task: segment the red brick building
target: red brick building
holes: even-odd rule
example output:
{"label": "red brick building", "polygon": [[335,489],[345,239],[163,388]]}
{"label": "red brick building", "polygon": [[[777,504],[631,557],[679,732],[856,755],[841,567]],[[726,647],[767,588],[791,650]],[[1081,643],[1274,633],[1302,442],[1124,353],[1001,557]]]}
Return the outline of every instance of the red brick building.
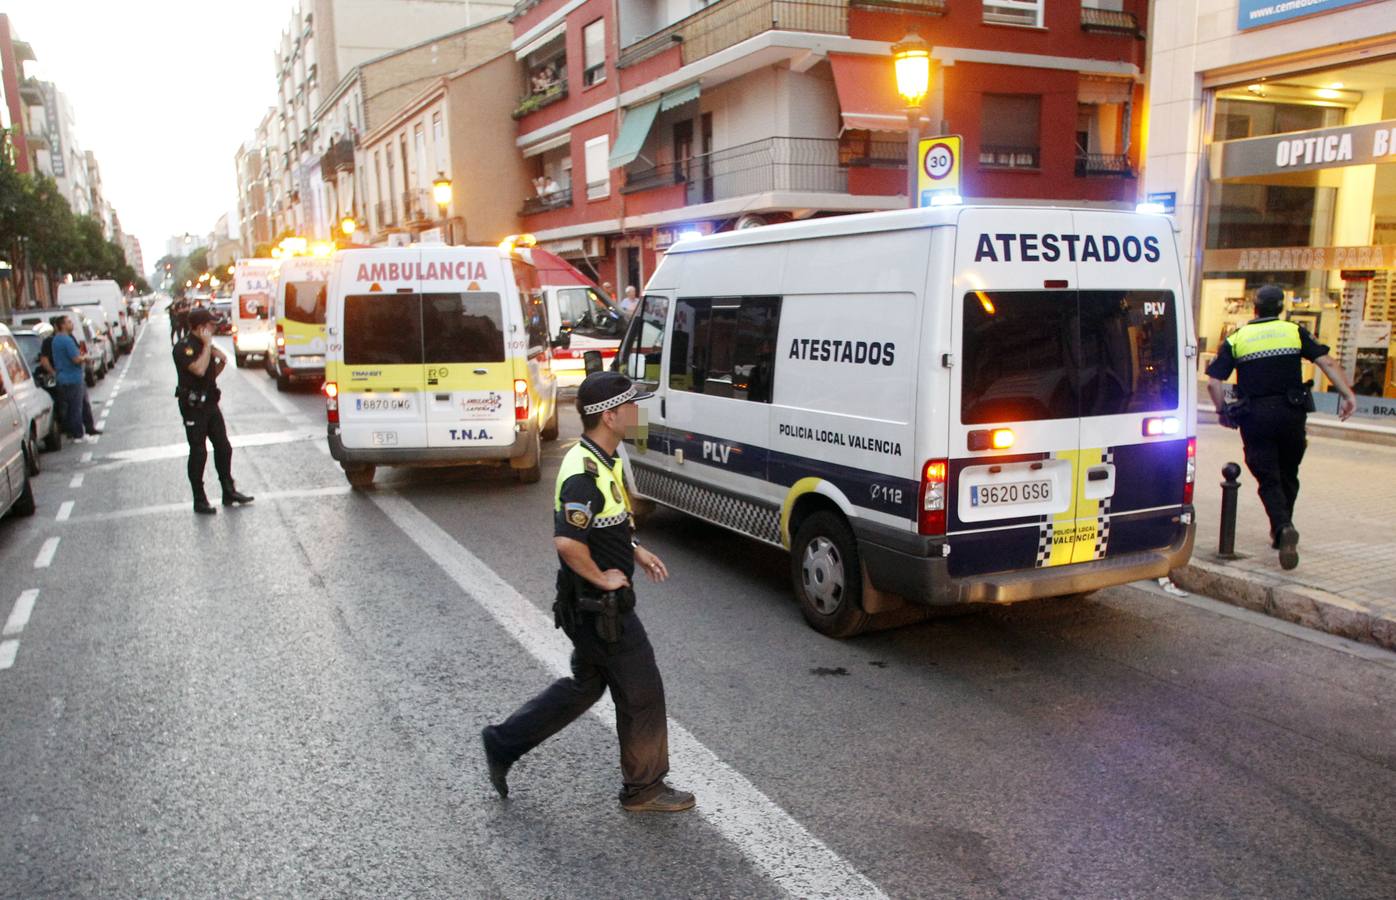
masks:
{"label": "red brick building", "polygon": [[704,6],[696,0],[520,0],[512,16],[515,55],[527,85],[515,113],[518,146],[528,165],[535,189],[520,213],[524,227],[548,247],[621,290],[629,283],[641,288],[662,251],[684,231],[710,232],[814,216],[905,207],[907,115],[895,90],[889,46],[914,29],[933,47],[933,87],[922,111],[924,134],[959,134],[965,138],[961,193],[967,198],[1134,205],[1142,119],[1145,0],[718,0]]}

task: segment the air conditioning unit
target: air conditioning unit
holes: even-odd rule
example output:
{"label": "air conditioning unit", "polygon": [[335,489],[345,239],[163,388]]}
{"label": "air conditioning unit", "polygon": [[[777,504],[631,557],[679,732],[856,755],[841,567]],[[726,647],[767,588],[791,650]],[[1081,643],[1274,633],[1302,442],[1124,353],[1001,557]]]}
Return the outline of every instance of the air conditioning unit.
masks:
{"label": "air conditioning unit", "polygon": [[605,239],[601,236],[591,236],[583,238],[582,243],[582,254],[587,257],[591,258],[603,256],[605,252]]}

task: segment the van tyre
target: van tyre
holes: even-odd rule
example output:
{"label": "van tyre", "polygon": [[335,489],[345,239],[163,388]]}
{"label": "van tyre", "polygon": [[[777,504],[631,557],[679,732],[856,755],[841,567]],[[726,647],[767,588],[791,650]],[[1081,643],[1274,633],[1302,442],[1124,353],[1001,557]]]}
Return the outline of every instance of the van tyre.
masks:
{"label": "van tyre", "polygon": [[278,371],[274,376],[278,392],[284,392],[288,391],[291,385],[290,377]]}
{"label": "van tyre", "polygon": [[41,470],[38,451],[35,440],[31,437],[30,439],[24,442],[22,450],[25,464],[25,469],[27,476],[32,477],[39,475]]}
{"label": "van tyre", "polygon": [[11,509],[15,515],[25,517],[33,515],[36,509],[36,505],[32,482],[26,474],[22,493]]}
{"label": "van tyre", "polygon": [[56,415],[51,416],[51,423],[50,428],[44,439],[43,447],[45,451],[51,452],[55,452],[60,450],[62,446],[62,431]]}
{"label": "van tyre", "polygon": [[526,458],[531,464],[515,468],[515,475],[518,481],[523,484],[530,484],[538,482],[541,478],[541,441],[536,431],[530,453]]}
{"label": "van tyre", "polygon": [[833,512],[821,511],[811,515],[802,522],[796,534],[791,553],[792,577],[795,593],[805,619],[814,629],[830,637],[845,638],[859,634],[868,627],[871,617],[861,608],[862,572],[855,538],[843,517]]}
{"label": "van tyre", "polygon": [[95,386],[97,379],[92,369],[85,370],[84,378],[85,384],[89,387]]}
{"label": "van tyre", "polygon": [[242,353],[235,352],[235,364],[237,368],[245,368],[247,365],[247,355]]}
{"label": "van tyre", "polygon": [[345,464],[343,467],[346,478],[352,488],[356,490],[366,490],[372,486],[376,470],[375,465],[353,465]]}
{"label": "van tyre", "polygon": [[551,416],[547,424],[543,427],[541,436],[543,441],[555,441],[559,436],[559,410],[555,399]]}

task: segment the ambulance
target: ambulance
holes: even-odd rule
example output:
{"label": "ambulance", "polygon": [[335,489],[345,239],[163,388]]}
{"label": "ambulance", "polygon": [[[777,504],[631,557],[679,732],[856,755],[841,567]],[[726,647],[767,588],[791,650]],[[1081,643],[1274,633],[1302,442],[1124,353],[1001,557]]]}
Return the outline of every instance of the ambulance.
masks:
{"label": "ambulance", "polygon": [[522,483],[537,482],[541,473],[541,445],[558,437],[558,387],[551,366],[546,309],[535,268],[507,243],[498,247],[426,245],[347,250],[334,255],[328,291],[325,392],[330,450],[354,488],[368,488],[379,465],[452,466],[471,464],[508,464]]}
{"label": "ambulance", "polygon": [[272,332],[270,316],[271,300],[271,283],[278,264],[277,259],[238,259],[234,265],[232,300],[233,320],[233,338],[236,366],[244,367],[251,356],[266,356],[271,346]]}
{"label": "ambulance", "polygon": [[906,614],[900,607],[995,604],[1076,594],[1166,574],[1188,560],[1193,545],[1196,417],[1195,333],[1170,219],[1094,209],[971,207],[932,208],[827,218],[678,241],[656,268],[620,349],[616,367],[656,395],[642,402],[648,427],[625,445],[638,501],[671,507],[789,551],[792,587],[807,621],[824,634],[843,638]]}
{"label": "ambulance", "polygon": [[585,356],[592,351],[599,353],[605,366],[613,361],[627,322],[615,301],[598,288],[583,274],[562,258],[540,248],[533,247],[531,235],[518,235],[511,238],[521,256],[525,256],[538,272],[548,311],[551,339],[557,347],[553,353],[553,364],[560,383],[569,386],[579,385],[586,375]]}
{"label": "ambulance", "polygon": [[331,265],[330,259],[321,257],[293,257],[282,261],[271,282],[271,347],[265,358],[265,370],[274,378],[279,391],[286,391],[295,381],[322,383],[325,374],[327,289]]}

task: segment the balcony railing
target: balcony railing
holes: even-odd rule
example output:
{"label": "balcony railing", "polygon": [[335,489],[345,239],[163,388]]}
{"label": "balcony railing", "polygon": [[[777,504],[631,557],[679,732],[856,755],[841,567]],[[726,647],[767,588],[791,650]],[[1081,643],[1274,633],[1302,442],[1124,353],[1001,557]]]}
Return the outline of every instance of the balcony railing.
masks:
{"label": "balcony railing", "polygon": [[322,179],[327,182],[336,181],[339,172],[352,172],[355,166],[353,142],[350,138],[341,138],[331,144],[321,159],[321,169]]}
{"label": "balcony railing", "polygon": [[986,144],[981,146],[979,156],[980,168],[1019,169],[1040,169],[1040,148],[1036,147]]}
{"label": "balcony railing", "polygon": [[527,198],[524,203],[520,215],[532,215],[556,209],[572,206],[572,192],[571,187],[545,195]]}
{"label": "balcony railing", "polygon": [[907,14],[937,17],[945,16],[948,11],[948,0],[849,0],[850,7],[855,8],[892,11]]}
{"label": "balcony railing", "polygon": [[840,143],[837,139],[773,137],[722,150],[627,171],[621,193],[630,193],[681,184],[686,185],[686,203],[690,205],[773,191],[848,193],[848,167],[874,165],[892,168],[905,166],[905,147],[899,142],[874,142],[865,156],[840,162]]}
{"label": "balcony railing", "polygon": [[846,35],[849,0],[721,0],[632,44],[621,51],[617,63],[618,68],[630,66],[657,55],[676,44],[682,46],[682,64],[687,64],[706,57],[767,31],[776,30]]}
{"label": "balcony railing", "polygon": [[1079,177],[1101,176],[1112,177],[1134,178],[1135,175],[1127,155],[1078,153],[1075,162],[1075,174]]}
{"label": "balcony railing", "polygon": [[438,217],[438,211],[431,199],[430,192],[424,189],[411,189],[403,192],[402,196],[404,213],[403,218],[404,224],[427,223],[435,221]]}
{"label": "balcony railing", "polygon": [[517,120],[530,113],[536,111],[566,98],[568,94],[568,80],[564,77],[550,85],[546,89],[528,94],[521,98],[519,104],[512,113],[512,117]]}
{"label": "balcony railing", "polygon": [[1081,30],[1127,35],[1142,38],[1145,36],[1139,30],[1137,20],[1133,13],[1122,11],[1093,8],[1083,6],[1081,10]]}

